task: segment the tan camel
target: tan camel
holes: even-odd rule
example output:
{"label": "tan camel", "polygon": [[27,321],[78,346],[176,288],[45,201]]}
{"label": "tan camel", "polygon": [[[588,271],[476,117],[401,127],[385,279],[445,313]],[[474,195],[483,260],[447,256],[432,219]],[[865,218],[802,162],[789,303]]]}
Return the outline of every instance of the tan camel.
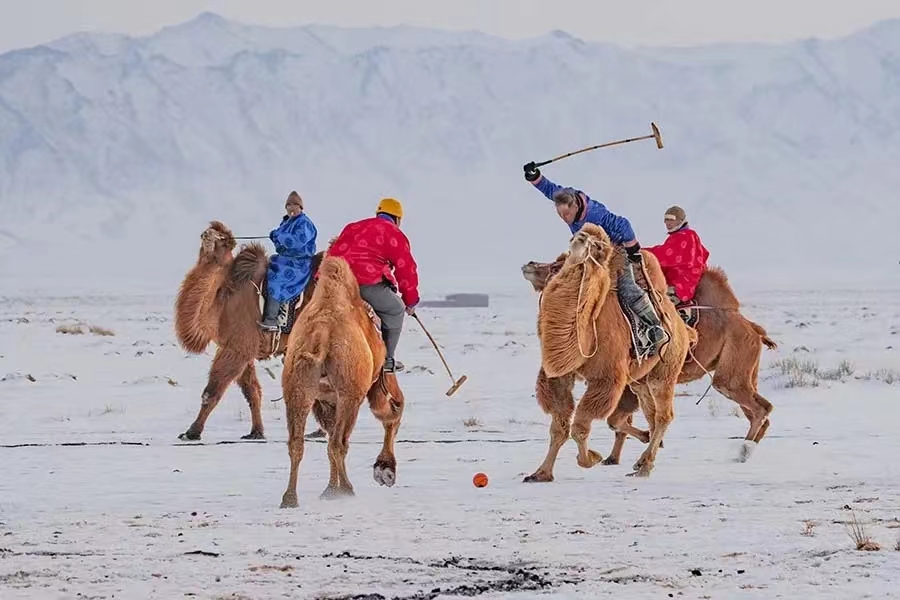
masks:
{"label": "tan camel", "polygon": [[[763,345],[770,349],[778,347],[763,328],[740,314],[740,305],[722,269],[714,267],[706,270],[702,276],[695,294],[697,304],[711,309],[703,309],[696,325],[698,341],[686,359],[677,383],[688,383],[699,379],[708,373],[714,373],[712,386],[722,394],[739,405],[750,424],[738,461],[745,462],[767,431],[773,405],[757,391],[759,363]],[[604,465],[618,465],[626,435],[631,435],[646,443],[650,442],[649,432],[632,427],[632,415],[639,407],[638,399],[627,387],[616,409],[608,420],[609,427],[617,432],[613,448]],[[530,262],[522,267],[523,274],[537,292],[544,290],[552,276],[561,269],[565,259],[563,254],[551,263]]]}
{"label": "tan camel", "polygon": [[349,448],[349,440],[364,398],[368,398],[370,410],[384,425],[384,444],[374,466],[374,478],[381,485],[392,486],[396,478],[394,443],[401,421],[405,401],[395,375],[382,373],[386,349],[366,303],[362,300],[356,279],[344,258],[325,256],[319,269],[319,280],[308,304],[298,317],[295,327],[301,328],[305,335],[290,337],[286,353],[282,381],[289,440],[290,472],[288,485],[282,499],[281,508],[298,506],[297,483],[299,466],[304,454],[304,432],[310,410],[328,435],[328,454],[330,465],[330,480],[321,497],[353,496],[354,492],[347,474],[345,461]]}
{"label": "tan camel", "polygon": [[[197,262],[184,278],[175,301],[175,327],[176,337],[182,348],[192,354],[202,354],[211,341],[217,346],[197,417],[187,430],[178,437],[184,440],[199,440],[207,420],[230,384],[236,380],[249,405],[251,414],[251,431],[241,439],[265,439],[261,413],[262,391],[256,372],[255,361],[268,359],[283,354],[289,336],[261,330],[257,324],[261,317],[259,298],[266,276],[268,261],[264,248],[256,243],[247,244],[233,257],[236,242],[230,229],[220,222],[214,220],[201,235],[201,246]],[[297,311],[302,310],[314,287],[314,281],[312,277]],[[321,252],[312,259],[313,273],[321,259]]]}
{"label": "tan camel", "polygon": [[[650,426],[649,446],[634,465],[634,476],[648,476],[654,467],[656,455],[667,428],[674,417],[674,388],[689,347],[697,336],[678,316],[674,306],[665,295],[666,284],[657,260],[651,253],[641,252],[663,323],[671,338],[658,353],[639,362],[631,357],[631,332],[612,284],[625,261],[624,253],[615,250],[603,228],[589,223],[573,236],[566,259],[560,269],[543,290],[538,317],[538,336],[541,344],[542,364],[536,386],[538,404],[552,417],[548,452],[542,464],[525,482],[553,481],[553,469],[560,449],[570,435],[578,445],[577,463],[584,468],[591,468],[602,460],[599,453],[590,449],[588,441],[593,419],[606,419],[613,413],[626,386],[631,387]],[[587,388],[577,407],[572,393],[576,379],[586,380]]]}

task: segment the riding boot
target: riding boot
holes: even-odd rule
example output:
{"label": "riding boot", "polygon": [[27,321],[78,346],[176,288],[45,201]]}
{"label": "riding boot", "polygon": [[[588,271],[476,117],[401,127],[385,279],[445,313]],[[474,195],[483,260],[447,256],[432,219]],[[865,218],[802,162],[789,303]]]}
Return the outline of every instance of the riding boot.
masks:
{"label": "riding boot", "polygon": [[399,341],[401,329],[389,329],[384,327],[382,322],[382,335],[386,348],[386,357],[383,368],[383,371],[387,373],[393,373],[397,371],[402,371],[404,367],[400,362],[395,360],[394,354]]}
{"label": "riding boot", "polygon": [[266,296],[264,307],[263,319],[259,324],[260,328],[269,331],[277,331],[279,328],[277,320],[281,306],[282,305],[271,296]]}
{"label": "riding boot", "polygon": [[641,320],[649,326],[648,335],[657,351],[663,343],[668,340],[668,334],[661,325],[661,321],[654,308],[648,295],[645,293],[630,305],[631,307]]}

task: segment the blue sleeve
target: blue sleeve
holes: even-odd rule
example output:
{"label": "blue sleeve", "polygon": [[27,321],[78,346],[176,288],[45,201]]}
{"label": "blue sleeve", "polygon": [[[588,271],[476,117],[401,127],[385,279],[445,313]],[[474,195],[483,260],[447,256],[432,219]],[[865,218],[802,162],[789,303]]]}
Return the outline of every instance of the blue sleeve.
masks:
{"label": "blue sleeve", "polygon": [[276,249],[279,254],[296,255],[305,255],[308,250],[307,246],[312,246],[314,251],[317,231],[311,220],[304,214],[295,219],[291,219],[285,222],[272,232],[271,237]]}
{"label": "blue sleeve", "polygon": [[563,187],[546,178],[543,174],[537,181],[532,183],[532,185],[545,195],[548,199],[552,200],[555,193],[561,189],[563,189]]}
{"label": "blue sleeve", "polygon": [[[601,203],[592,199],[590,201],[592,205],[592,211],[596,215],[594,219],[590,219],[605,230],[614,244],[621,244],[635,239],[635,234],[629,220],[626,218],[615,214],[610,211]],[[589,217],[594,216],[589,214]]]}

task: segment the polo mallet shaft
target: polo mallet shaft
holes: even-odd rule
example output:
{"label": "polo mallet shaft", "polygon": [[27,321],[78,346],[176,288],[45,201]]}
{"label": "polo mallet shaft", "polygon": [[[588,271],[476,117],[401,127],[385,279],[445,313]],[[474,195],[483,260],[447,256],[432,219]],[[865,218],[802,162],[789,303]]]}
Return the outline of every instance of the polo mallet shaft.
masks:
{"label": "polo mallet shaft", "polygon": [[663,144],[660,132],[656,124],[651,122],[652,134],[649,135],[610,142],[585,148],[575,151],[535,164],[537,168],[565,158],[585,152],[611,146],[649,139],[655,139],[658,149],[663,149]]}
{"label": "polo mallet shaft", "polygon": [[448,397],[453,395],[467,379],[467,375],[464,375],[457,380],[455,380],[450,369],[439,348],[435,341],[428,331],[422,323],[417,314],[414,313],[413,316],[416,320],[432,344],[446,369],[451,379],[454,383],[446,393]]}

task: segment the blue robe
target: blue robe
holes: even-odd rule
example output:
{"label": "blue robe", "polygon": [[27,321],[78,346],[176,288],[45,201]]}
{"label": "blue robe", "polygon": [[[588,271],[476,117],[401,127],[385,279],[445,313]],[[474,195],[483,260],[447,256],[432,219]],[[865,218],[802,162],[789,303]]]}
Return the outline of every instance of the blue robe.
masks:
{"label": "blue robe", "polygon": [[301,214],[292,218],[285,215],[280,225],[270,232],[269,238],[274,244],[277,254],[271,257],[267,275],[267,295],[279,302],[286,302],[300,295],[308,283],[311,273],[311,260],[316,252],[317,229],[313,223],[305,214]]}

